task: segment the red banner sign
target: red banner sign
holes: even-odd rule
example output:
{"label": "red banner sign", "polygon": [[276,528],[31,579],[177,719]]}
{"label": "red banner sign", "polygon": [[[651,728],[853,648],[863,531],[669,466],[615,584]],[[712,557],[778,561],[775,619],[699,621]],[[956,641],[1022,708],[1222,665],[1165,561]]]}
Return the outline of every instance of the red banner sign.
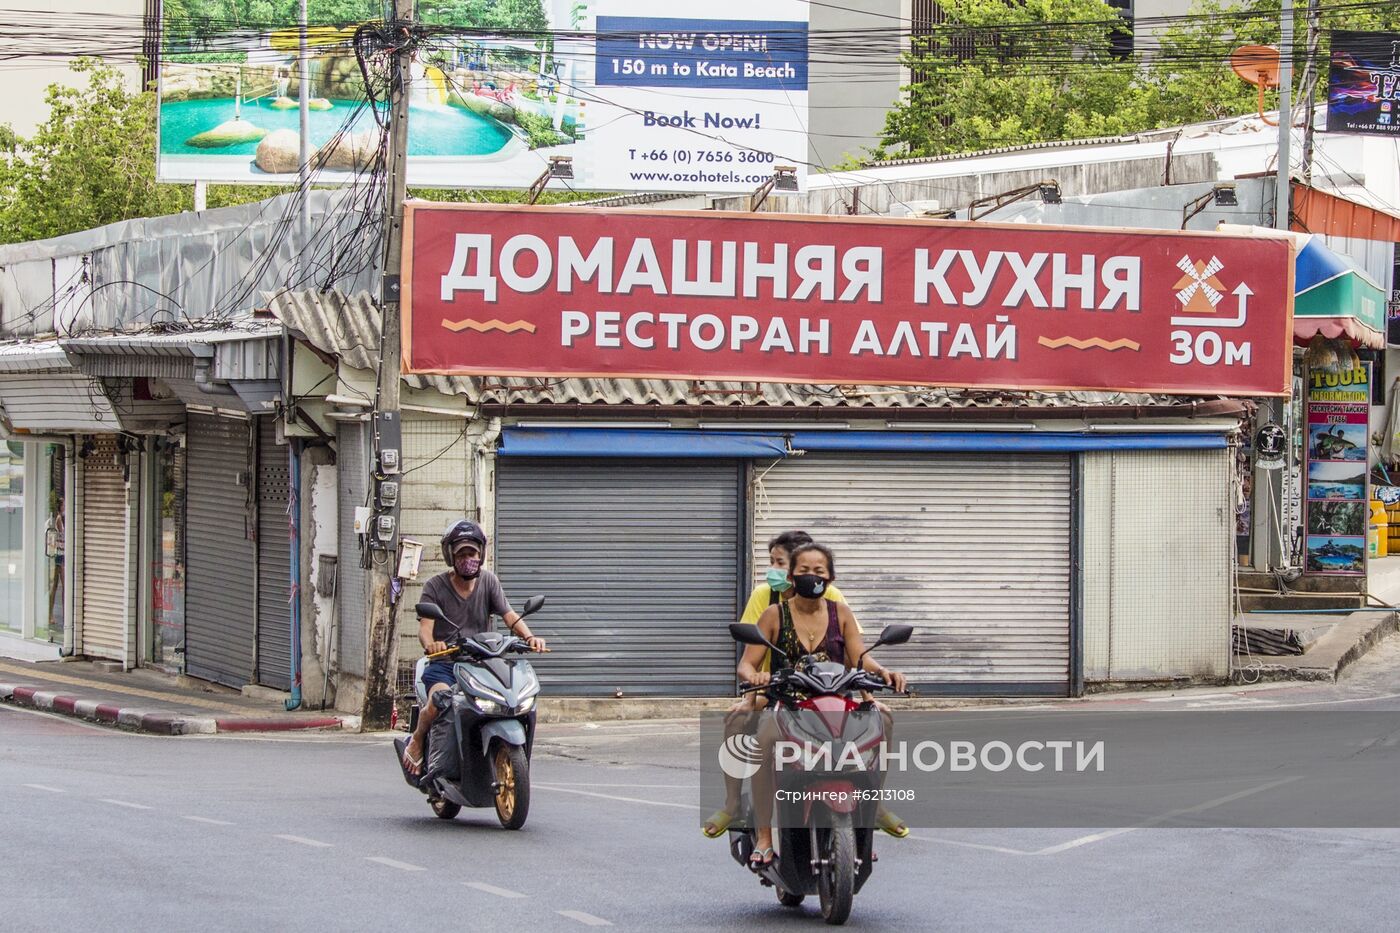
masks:
{"label": "red banner sign", "polygon": [[403,347],[405,372],[428,374],[666,378],[837,384],[882,384],[1051,390],[1108,390],[1253,396],[1287,394],[1291,362],[1293,251],[1288,239],[1267,236],[745,214],[611,211],[561,208],[492,208],[408,204],[403,276]]}

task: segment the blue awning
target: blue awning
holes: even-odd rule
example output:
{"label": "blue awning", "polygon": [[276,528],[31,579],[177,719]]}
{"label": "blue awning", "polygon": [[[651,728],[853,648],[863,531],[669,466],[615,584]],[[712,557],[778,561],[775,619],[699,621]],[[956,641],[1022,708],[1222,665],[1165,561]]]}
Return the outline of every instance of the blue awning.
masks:
{"label": "blue awning", "polygon": [[792,436],[792,448],[804,451],[897,451],[920,452],[1031,452],[1062,453],[1121,450],[1192,450],[1219,449],[1228,446],[1223,427],[1221,433],[1063,433],[1037,432],[837,431],[797,431]]}
{"label": "blue awning", "polygon": [[787,456],[788,446],[783,435],[742,432],[656,429],[514,427],[505,429],[499,454],[503,456],[539,457],[720,458],[770,458]]}
{"label": "blue awning", "polygon": [[796,431],[789,435],[733,431],[569,427],[564,428],[509,427],[504,430],[499,455],[524,457],[659,458],[784,458],[792,451],[1016,452],[1067,453],[1122,450],[1219,450],[1227,446],[1226,427],[1218,433],[1166,432],[1111,432],[873,431]]}

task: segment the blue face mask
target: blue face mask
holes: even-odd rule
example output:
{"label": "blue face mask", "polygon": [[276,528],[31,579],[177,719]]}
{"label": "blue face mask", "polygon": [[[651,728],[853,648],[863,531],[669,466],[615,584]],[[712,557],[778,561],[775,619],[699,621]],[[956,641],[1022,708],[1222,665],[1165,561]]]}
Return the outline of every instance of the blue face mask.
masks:
{"label": "blue face mask", "polygon": [[770,568],[767,572],[766,577],[766,581],[772,591],[781,593],[789,589],[792,584],[788,577],[788,570],[780,568]]}

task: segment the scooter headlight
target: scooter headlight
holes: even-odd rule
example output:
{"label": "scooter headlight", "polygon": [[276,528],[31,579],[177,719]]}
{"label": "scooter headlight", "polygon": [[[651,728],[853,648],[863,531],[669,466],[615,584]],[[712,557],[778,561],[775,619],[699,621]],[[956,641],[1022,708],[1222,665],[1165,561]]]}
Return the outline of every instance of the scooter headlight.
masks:
{"label": "scooter headlight", "polygon": [[495,714],[501,712],[503,707],[500,703],[478,697],[473,697],[473,702],[479,711],[486,714]]}
{"label": "scooter headlight", "polygon": [[504,704],[505,698],[495,689],[486,685],[476,678],[469,676],[468,681],[472,689],[479,693],[484,694],[495,700],[497,704]]}
{"label": "scooter headlight", "polygon": [[517,708],[517,713],[523,714],[531,711],[535,707],[537,698],[536,696],[529,696],[524,699]]}

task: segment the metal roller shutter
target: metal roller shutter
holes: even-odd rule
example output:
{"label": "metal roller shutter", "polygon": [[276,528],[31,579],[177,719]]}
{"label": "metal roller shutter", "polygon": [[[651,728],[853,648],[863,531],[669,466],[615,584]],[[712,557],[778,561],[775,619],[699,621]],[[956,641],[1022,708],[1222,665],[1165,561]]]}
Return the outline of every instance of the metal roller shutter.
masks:
{"label": "metal roller shutter", "polygon": [[123,477],[114,436],[96,438],[96,448],[82,461],[83,485],[82,650],[84,655],[124,661],[128,620],[127,549],[128,514],[126,485]]}
{"label": "metal roller shutter", "polygon": [[1002,455],[809,455],[780,463],[763,476],[755,493],[754,562],[758,569],[767,568],[766,542],[776,533],[803,528],[836,552],[838,583],[871,641],[883,625],[896,622],[914,624],[917,633],[908,645],[885,650],[882,657],[925,693],[1067,694],[1070,674],[1071,538],[1070,460],[1062,456]]}
{"label": "metal roller shutter", "polygon": [[258,564],[257,607],[257,682],[288,691],[291,685],[290,668],[291,586],[290,571],[289,476],[288,446],[277,444],[275,417],[257,418],[258,466],[257,560]]}
{"label": "metal roller shutter", "polygon": [[728,695],[734,687],[734,648],[726,627],[737,618],[741,466],[734,461],[502,460],[498,464],[496,565],[506,591],[517,608],[532,594],[548,596],[546,610],[529,621],[532,629],[550,640],[554,652],[535,661],[548,691],[558,695],[635,694],[666,695]]}
{"label": "metal roller shutter", "polygon": [[191,413],[187,425],[188,506],[187,512],[186,665],[188,674],[232,686],[248,684],[253,673],[255,629],[255,553],[250,528],[250,426],[246,420]]}
{"label": "metal roller shutter", "polygon": [[366,661],[366,634],[367,574],[361,563],[362,556],[359,539],[354,530],[355,507],[367,504],[367,431],[361,423],[340,423],[337,433],[338,521],[337,597],[338,601],[338,670],[364,677]]}

